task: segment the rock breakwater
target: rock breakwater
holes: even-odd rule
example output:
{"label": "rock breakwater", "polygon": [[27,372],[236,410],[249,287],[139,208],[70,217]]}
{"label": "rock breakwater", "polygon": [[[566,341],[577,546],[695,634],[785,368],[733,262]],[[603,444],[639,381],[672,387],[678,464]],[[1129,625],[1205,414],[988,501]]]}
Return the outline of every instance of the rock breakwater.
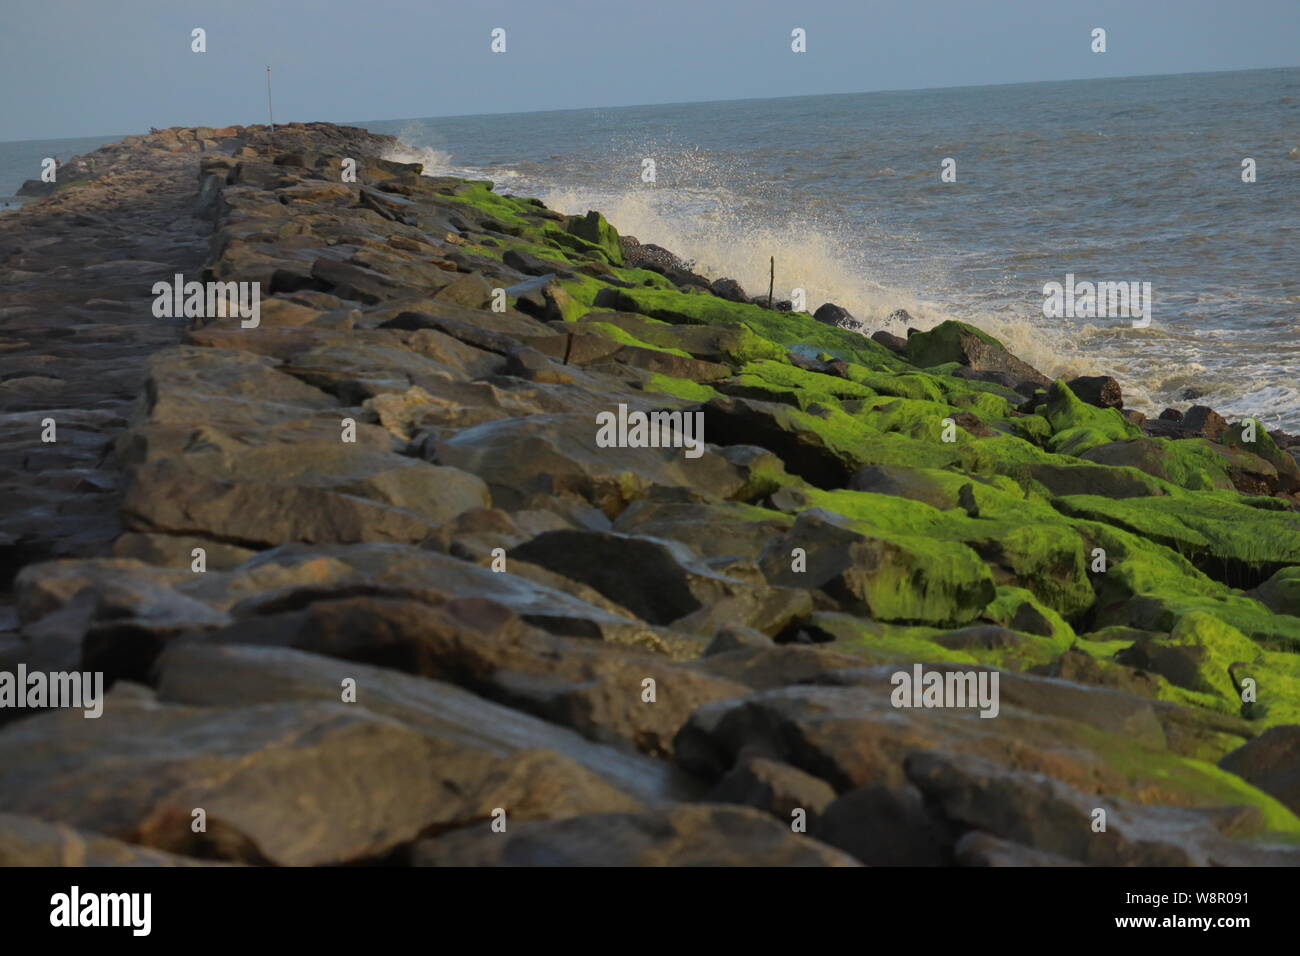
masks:
{"label": "rock breakwater", "polygon": [[[1286,437],[1205,411],[1148,423],[1124,409],[1120,384],[1106,378],[1051,382],[981,331],[958,323],[875,339],[841,308],[807,314],[698,274],[670,251],[620,235],[597,211],[578,216],[383,158],[394,141],[355,128],[295,123],[287,127],[168,130],[105,147],[78,178],[0,222],[2,481],[9,506],[0,525],[7,615],[0,633],[0,671],[101,672],[109,688],[98,720],[70,710],[0,709],[0,862],[191,864],[1283,865],[1300,864],[1300,473]],[[892,678],[921,664],[941,677],[998,670],[996,717],[945,701],[898,709]],[[178,275],[203,283],[254,283],[260,302],[255,326],[224,310],[156,319],[151,288]],[[597,441],[602,414],[703,424],[697,455],[668,440]]]}

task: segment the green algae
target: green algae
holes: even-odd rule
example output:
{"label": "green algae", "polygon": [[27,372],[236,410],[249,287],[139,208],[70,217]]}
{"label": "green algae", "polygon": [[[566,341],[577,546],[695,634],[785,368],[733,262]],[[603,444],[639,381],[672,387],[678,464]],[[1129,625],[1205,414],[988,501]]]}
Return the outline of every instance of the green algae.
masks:
{"label": "green algae", "polygon": [[1039,408],[1039,412],[1053,428],[1053,434],[1047,446],[1051,451],[1075,456],[1096,446],[1123,439],[1139,437],[1141,433],[1137,427],[1126,420],[1118,410],[1111,408],[1098,408],[1079,400],[1063,381],[1058,379],[1048,390],[1045,403]]}
{"label": "green algae", "polygon": [[718,396],[718,392],[710,386],[685,379],[654,373],[642,385],[643,391],[656,392],[671,395],[692,402],[706,402]]}
{"label": "green algae", "polygon": [[1055,499],[1054,504],[1067,515],[1112,524],[1183,555],[1222,579],[1261,570],[1270,575],[1278,566],[1300,563],[1300,514],[1283,514],[1261,510],[1246,503],[1247,499],[1225,492],[1206,492],[1196,495],[1114,499],[1093,495],[1070,495]]}
{"label": "green algae", "polygon": [[930,330],[913,334],[908,338],[904,353],[910,363],[918,367],[927,368],[963,361],[965,354],[961,341],[963,334],[972,335],[983,342],[1000,350],[1004,348],[997,339],[970,325],[953,320],[948,320]]}
{"label": "green algae", "polygon": [[982,617],[1001,626],[1024,633],[1051,638],[1057,643],[1053,645],[1057,654],[1069,649],[1076,636],[1073,628],[1052,608],[1043,603],[1030,591],[1024,588],[1003,585],[997,588],[997,596],[984,610]]}
{"label": "green algae", "polygon": [[689,353],[679,349],[659,346],[642,340],[618,326],[606,322],[590,321],[583,324],[586,329],[597,332],[606,337],[623,344],[657,351],[685,358],[692,358]]}
{"label": "green algae", "polygon": [[624,311],[636,312],[675,323],[743,325],[756,334],[789,349],[796,346],[816,350],[873,369],[882,370],[903,368],[903,363],[888,349],[858,333],[822,324],[805,313],[780,313],[753,304],[733,302],[707,294],[639,288],[616,290],[610,297],[609,305]]}

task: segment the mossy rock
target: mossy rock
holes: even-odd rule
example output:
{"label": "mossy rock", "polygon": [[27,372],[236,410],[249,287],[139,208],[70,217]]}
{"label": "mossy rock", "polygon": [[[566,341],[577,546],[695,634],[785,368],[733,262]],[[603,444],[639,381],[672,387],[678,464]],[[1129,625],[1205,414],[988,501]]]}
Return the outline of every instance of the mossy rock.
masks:
{"label": "mossy rock", "polygon": [[718,396],[718,392],[709,385],[701,384],[688,379],[677,378],[655,373],[642,383],[642,390],[671,395],[692,402],[706,402]]}
{"label": "mossy rock", "polygon": [[1046,403],[1037,410],[1053,428],[1053,435],[1046,445],[1050,451],[1075,456],[1095,446],[1124,439],[1140,437],[1140,430],[1125,419],[1118,410],[1111,408],[1097,408],[1076,397],[1063,380],[1057,379],[1047,391]]}
{"label": "mossy rock", "polygon": [[1138,437],[1095,445],[1081,452],[1079,457],[1109,467],[1128,466],[1187,490],[1231,489],[1230,463],[1203,439],[1170,439]]}
{"label": "mossy rock", "polygon": [[983,618],[1007,628],[1027,634],[1051,638],[1060,643],[1056,653],[1061,653],[1068,649],[1075,639],[1075,631],[1056,611],[1039,601],[1033,593],[1023,588],[1010,586],[998,586],[996,598],[984,610]]}
{"label": "mossy rock", "polygon": [[1054,505],[1067,515],[1111,524],[1182,554],[1212,577],[1234,586],[1252,586],[1285,565],[1300,564],[1300,514],[1272,511],[1250,506],[1247,499],[1224,492],[1207,492],[1193,495],[1114,499],[1093,495],[1064,496],[1054,500]]}
{"label": "mossy rock", "polygon": [[1262,424],[1253,419],[1232,424],[1219,440],[1229,448],[1236,449],[1252,454],[1274,466],[1279,476],[1279,491],[1293,491],[1300,487],[1300,466],[1292,456],[1280,448]]}
{"label": "mossy rock", "polygon": [[[799,514],[789,535],[773,544],[763,556],[762,567],[769,583],[781,586],[819,588],[846,608],[860,611],[879,621],[955,627],[973,621],[994,596],[994,586],[989,570],[975,553],[959,543],[922,536],[886,532],[877,524],[856,521],[824,512],[810,511]],[[795,548],[803,549],[806,567],[799,569],[791,558]],[[898,505],[914,504],[900,499],[885,499]]]}
{"label": "mossy rock", "polygon": [[1192,610],[1178,616],[1170,634],[1139,638],[1131,647],[1116,654],[1116,660],[1157,673],[1174,686],[1199,695],[1195,702],[1227,713],[1238,714],[1262,726],[1300,721],[1300,654],[1266,651],[1237,629],[1209,611]]}
{"label": "mossy rock", "polygon": [[613,265],[622,266],[624,262],[618,233],[599,212],[591,210],[584,216],[572,216],[567,219],[565,227],[568,232],[601,250],[607,260]]}
{"label": "mossy rock", "polygon": [[796,392],[804,399],[793,403],[805,408],[808,401],[819,401],[832,404],[840,399],[875,398],[875,394],[870,388],[839,377],[802,369],[783,362],[765,360],[745,364],[731,383],[735,388],[743,390],[732,394],[756,393],[750,397],[763,397],[761,393],[766,392],[774,394]]}
{"label": "mossy rock", "polygon": [[941,403],[945,401],[946,392],[941,383],[936,377],[919,372],[886,373],[872,370],[849,362],[846,367],[846,377],[850,380],[865,386],[874,392],[882,395]]}
{"label": "mossy rock", "polygon": [[886,370],[905,368],[904,364],[885,347],[857,333],[825,325],[804,313],[780,313],[747,303],[737,303],[707,294],[677,292],[659,289],[615,289],[603,294],[599,304],[623,311],[635,312],[674,323],[710,325],[743,325],[756,334],[787,349],[805,347],[873,369]]}
{"label": "mossy rock", "polygon": [[1300,617],[1300,567],[1291,566],[1280,569],[1250,593],[1252,597],[1276,613]]}
{"label": "mossy rock", "polygon": [[948,320],[930,330],[913,334],[908,338],[905,353],[909,362],[917,367],[926,368],[952,363],[960,365],[969,364],[972,348],[972,339],[986,347],[1005,352],[1005,348],[999,340],[971,325],[953,320]]}
{"label": "mossy rock", "polygon": [[690,353],[679,349],[658,346],[642,340],[619,326],[604,322],[596,321],[583,322],[584,330],[595,332],[614,341],[633,346],[652,350],[685,358],[691,358]]}
{"label": "mossy rock", "polygon": [[[1016,518],[999,520],[972,518],[959,508],[943,511],[921,501],[873,492],[789,486],[773,497],[773,505],[792,514],[816,508],[851,519],[858,531],[884,537],[899,536],[926,538],[969,547],[985,561],[1011,575],[1044,604],[1065,617],[1077,616],[1092,605],[1094,598],[1081,537],[1067,523],[1025,524],[1025,518],[1034,512],[1034,504],[1025,504]],[[1005,492],[986,486],[977,492],[972,482],[971,496],[984,495],[988,500],[1006,504]],[[1052,509],[1041,506],[1048,515]]]}
{"label": "mossy rock", "polygon": [[583,321],[598,321],[617,326],[642,341],[661,348],[674,349],[704,360],[728,364],[734,368],[740,368],[749,363],[763,361],[784,362],[786,353],[782,347],[758,336],[745,327],[680,325],[675,325],[633,313],[592,311],[583,317]]}

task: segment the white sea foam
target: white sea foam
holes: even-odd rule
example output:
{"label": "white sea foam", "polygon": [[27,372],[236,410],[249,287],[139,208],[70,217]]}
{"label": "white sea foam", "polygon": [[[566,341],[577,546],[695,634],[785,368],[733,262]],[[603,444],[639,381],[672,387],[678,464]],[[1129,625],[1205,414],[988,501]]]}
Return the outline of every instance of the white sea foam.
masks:
{"label": "white sea foam", "polygon": [[450,153],[425,146],[411,146],[404,142],[385,150],[381,158],[393,162],[423,164],[423,175],[453,175]]}

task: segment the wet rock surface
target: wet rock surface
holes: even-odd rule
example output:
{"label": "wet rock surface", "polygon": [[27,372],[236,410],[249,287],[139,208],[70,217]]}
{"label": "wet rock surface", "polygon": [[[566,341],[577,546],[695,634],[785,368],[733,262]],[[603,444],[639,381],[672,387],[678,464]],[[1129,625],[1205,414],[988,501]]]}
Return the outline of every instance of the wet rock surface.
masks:
{"label": "wet rock surface", "polygon": [[[1,484],[9,506],[0,518],[0,675],[90,672],[105,681],[99,717],[46,696],[19,707],[0,684],[0,863],[50,865],[873,865],[877,866],[1294,865],[1300,862],[1300,521],[1295,442],[1203,407],[1146,421],[1124,408],[1122,383],[1100,376],[1053,382],[985,333],[955,321],[900,337],[877,331],[831,302],[805,314],[618,231],[595,210],[572,215],[385,158],[395,141],[343,126],[167,130],[104,147],[49,195],[0,220]],[[160,318],[153,288],[174,279],[260,284],[257,322],[226,307]]]}

